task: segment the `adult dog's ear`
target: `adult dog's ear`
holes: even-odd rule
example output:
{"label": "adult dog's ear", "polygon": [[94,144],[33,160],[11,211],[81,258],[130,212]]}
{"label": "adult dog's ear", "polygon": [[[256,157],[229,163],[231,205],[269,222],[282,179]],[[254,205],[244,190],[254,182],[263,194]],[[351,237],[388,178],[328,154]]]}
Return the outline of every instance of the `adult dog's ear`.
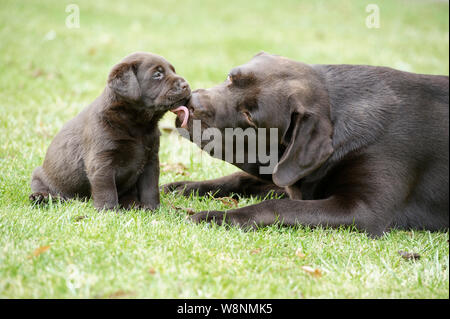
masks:
{"label": "adult dog's ear", "polygon": [[111,71],[108,78],[108,87],[114,91],[118,95],[128,100],[134,101],[138,100],[141,96],[141,90],[135,73],[135,69],[136,65],[132,63],[120,63],[115,65]]}
{"label": "adult dog's ear", "polygon": [[297,101],[289,101],[296,104],[291,113],[290,124],[282,139],[282,143],[287,145],[286,149],[280,160],[274,170],[272,178],[275,184],[281,187],[291,186],[300,179],[310,174],[327,160],[333,152],[332,141],[332,125],[327,112],[319,110],[308,111]]}

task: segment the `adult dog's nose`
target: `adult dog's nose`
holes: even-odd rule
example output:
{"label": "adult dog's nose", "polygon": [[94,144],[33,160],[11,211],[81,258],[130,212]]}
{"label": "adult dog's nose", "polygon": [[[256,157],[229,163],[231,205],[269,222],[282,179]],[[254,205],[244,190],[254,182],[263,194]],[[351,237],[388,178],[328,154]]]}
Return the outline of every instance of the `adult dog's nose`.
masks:
{"label": "adult dog's nose", "polygon": [[199,95],[198,92],[202,89],[198,89],[192,92],[191,97],[188,104],[188,108],[194,111],[197,109],[202,110],[203,108],[201,104],[200,103]]}

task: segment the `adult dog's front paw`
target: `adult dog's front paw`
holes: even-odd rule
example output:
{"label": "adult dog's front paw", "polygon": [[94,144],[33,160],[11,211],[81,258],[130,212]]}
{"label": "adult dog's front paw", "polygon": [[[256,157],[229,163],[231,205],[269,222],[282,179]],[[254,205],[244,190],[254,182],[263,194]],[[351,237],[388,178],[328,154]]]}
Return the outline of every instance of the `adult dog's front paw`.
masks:
{"label": "adult dog's front paw", "polygon": [[160,187],[160,191],[166,193],[166,194],[172,192],[178,192],[182,193],[185,189],[188,186],[186,185],[190,182],[174,182],[167,184],[163,185]]}
{"label": "adult dog's front paw", "polygon": [[206,193],[202,189],[201,183],[194,182],[188,181],[183,181],[179,182],[175,182],[167,184],[164,185],[160,187],[160,191],[166,193],[170,193],[172,192],[180,194],[187,197],[191,195],[192,194],[197,194],[197,192],[199,196],[202,196]]}
{"label": "adult dog's front paw", "polygon": [[206,222],[210,223],[214,223],[221,226],[228,225],[237,227],[246,230],[257,229],[264,224],[262,221],[258,222],[253,213],[245,208],[240,208],[242,209],[230,210],[225,212],[221,211],[208,211],[200,212],[196,214],[189,217],[189,219],[196,223]]}
{"label": "adult dog's front paw", "polygon": [[210,223],[216,223],[217,225],[221,225],[225,223],[225,220],[226,216],[225,212],[217,211],[203,211],[205,212],[200,212],[189,217],[189,219],[195,223],[207,222]]}

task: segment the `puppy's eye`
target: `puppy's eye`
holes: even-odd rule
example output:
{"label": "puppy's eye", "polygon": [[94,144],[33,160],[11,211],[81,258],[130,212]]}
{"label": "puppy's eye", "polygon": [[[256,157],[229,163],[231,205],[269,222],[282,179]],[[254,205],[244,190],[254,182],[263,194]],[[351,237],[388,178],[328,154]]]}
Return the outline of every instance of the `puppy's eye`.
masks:
{"label": "puppy's eye", "polygon": [[157,80],[161,80],[163,77],[164,76],[162,72],[158,71],[156,71],[152,74],[152,78]]}

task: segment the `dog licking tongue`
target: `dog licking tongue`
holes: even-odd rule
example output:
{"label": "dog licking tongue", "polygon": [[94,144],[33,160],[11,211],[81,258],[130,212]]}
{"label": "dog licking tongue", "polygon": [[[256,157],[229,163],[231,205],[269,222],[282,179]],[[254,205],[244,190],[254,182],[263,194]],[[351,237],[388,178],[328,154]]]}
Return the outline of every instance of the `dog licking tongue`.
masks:
{"label": "dog licking tongue", "polygon": [[181,126],[182,128],[186,128],[187,123],[189,118],[189,111],[187,107],[185,106],[180,106],[175,109],[171,110],[171,112],[176,113],[178,117],[182,123]]}

